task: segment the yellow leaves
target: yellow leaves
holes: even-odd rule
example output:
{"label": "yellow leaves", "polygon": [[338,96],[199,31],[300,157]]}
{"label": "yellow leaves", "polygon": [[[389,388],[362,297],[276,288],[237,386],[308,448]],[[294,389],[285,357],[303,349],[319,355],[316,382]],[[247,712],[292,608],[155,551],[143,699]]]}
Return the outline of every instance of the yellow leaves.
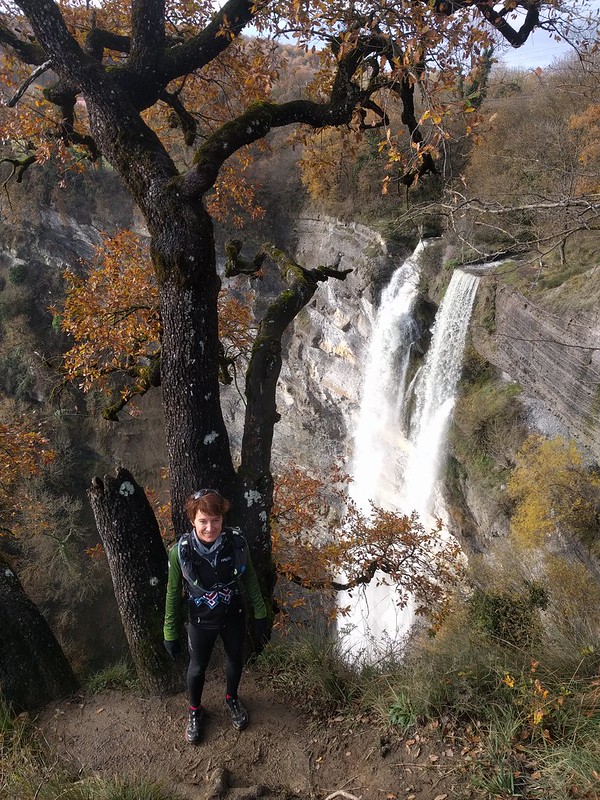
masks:
{"label": "yellow leaves", "polygon": [[557,531],[573,534],[589,542],[595,541],[599,533],[595,510],[600,500],[600,477],[586,469],[581,455],[574,441],[568,441],[560,437],[549,439],[534,435],[527,439],[517,455],[515,468],[507,485],[508,493],[516,502],[515,510],[511,523],[511,530],[518,540],[527,545],[539,544],[544,537]]}
{"label": "yellow leaves", "polygon": [[441,124],[443,116],[443,114],[437,111],[434,111],[430,109],[426,109],[422,115],[420,121],[420,125],[425,121],[430,120],[437,125]]}

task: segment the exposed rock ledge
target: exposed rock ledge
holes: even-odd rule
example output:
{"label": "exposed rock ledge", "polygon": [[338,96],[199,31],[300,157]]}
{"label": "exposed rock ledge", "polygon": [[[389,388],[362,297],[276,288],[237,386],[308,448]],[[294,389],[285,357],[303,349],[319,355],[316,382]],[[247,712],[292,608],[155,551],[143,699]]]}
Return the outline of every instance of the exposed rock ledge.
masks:
{"label": "exposed rock ledge", "polygon": [[564,427],[565,433],[579,442],[596,459],[600,459],[600,426],[598,416],[600,409],[600,327],[597,317],[590,314],[554,314],[507,286],[498,286],[493,301],[495,308],[493,333],[487,336],[482,329],[474,334],[474,344],[481,354],[520,384],[526,394],[535,398],[542,404],[548,413],[554,415]]}

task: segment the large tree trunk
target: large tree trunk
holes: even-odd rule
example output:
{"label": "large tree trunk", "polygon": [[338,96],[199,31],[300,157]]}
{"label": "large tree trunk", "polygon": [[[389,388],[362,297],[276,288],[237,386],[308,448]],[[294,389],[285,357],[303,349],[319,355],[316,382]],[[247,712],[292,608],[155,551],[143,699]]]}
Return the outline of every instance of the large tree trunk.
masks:
{"label": "large tree trunk", "polygon": [[0,555],[0,627],[2,642],[0,649],[0,691],[13,710],[18,711],[36,709],[51,701],[69,694],[77,689],[77,681],[61,648],[41,613],[25,593],[15,573],[7,562]]}
{"label": "large tree trunk", "polygon": [[212,222],[205,210],[197,204],[184,205],[178,194],[172,197],[166,191],[163,205],[165,213],[152,237],[153,260],[160,284],[160,302],[162,327],[161,350],[161,380],[171,487],[172,510],[176,537],[181,536],[189,527],[184,508],[186,497],[199,488],[214,488],[229,497],[233,497],[235,480],[228,435],[221,411],[219,381],[219,349],[217,304],[220,282],[216,269]]}
{"label": "large tree trunk", "polygon": [[144,492],[127,470],[120,468],[115,477],[94,478],[88,493],[98,529],[103,542],[113,582],[114,590],[124,629],[140,683],[146,690],[157,693],[170,690],[174,683],[173,665],[163,646],[163,625],[168,567],[167,555],[155,516]]}

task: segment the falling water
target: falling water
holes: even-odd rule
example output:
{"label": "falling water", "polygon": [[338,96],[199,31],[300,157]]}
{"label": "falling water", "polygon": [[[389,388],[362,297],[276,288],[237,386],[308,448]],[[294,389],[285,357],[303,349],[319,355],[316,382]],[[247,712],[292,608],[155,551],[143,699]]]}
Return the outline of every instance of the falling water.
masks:
{"label": "falling water", "polygon": [[412,443],[411,454],[405,472],[402,506],[406,509],[417,511],[422,519],[438,511],[432,505],[432,497],[439,469],[447,427],[455,401],[457,387],[461,371],[464,347],[479,277],[461,271],[455,270],[435,319],[430,346],[415,382],[415,408],[411,421],[410,439]]}
{"label": "falling water", "polygon": [[398,397],[404,393],[411,344],[416,333],[411,313],[417,294],[419,257],[426,245],[421,241],[412,255],[393,274],[389,284],[382,293],[380,305],[372,322],[372,332],[366,357],[359,414],[354,436],[353,479],[350,495],[361,511],[368,514],[371,500],[380,505],[384,500],[384,495],[395,494],[395,486],[386,492],[383,483],[389,473],[391,451],[398,449],[399,426],[395,410],[398,404]]}
{"label": "falling water", "polygon": [[[430,506],[446,429],[455,400],[467,331],[478,281],[478,277],[456,270],[437,314],[428,353],[414,383],[415,407],[411,424],[410,444],[403,438],[398,413],[404,402],[407,366],[414,333],[411,312],[417,294],[418,260],[424,245],[420,244],[413,255],[394,273],[375,318],[367,356],[360,411],[355,436],[355,452],[351,497],[366,514],[370,509],[369,499],[379,505],[406,513],[416,509],[424,520],[434,512]],[[371,660],[401,641],[412,625],[414,614],[412,604],[402,610],[396,606],[394,588],[386,583],[383,575],[362,590],[340,597],[340,606],[351,605],[351,613],[339,624],[349,653],[360,654]],[[396,476],[393,487],[386,478]],[[402,473],[398,475],[398,462],[402,463]],[[403,454],[408,447],[408,459]]]}
{"label": "falling water", "polygon": [[[382,295],[380,304],[372,323],[372,331],[366,356],[360,408],[354,438],[354,454],[349,495],[363,513],[369,515],[371,508],[370,502],[396,510],[393,500],[397,492],[396,484],[400,474],[397,464],[407,446],[400,429],[398,416],[399,398],[404,392],[411,344],[416,333],[411,313],[417,294],[419,258],[426,245],[421,241],[410,258],[396,270]],[[412,609],[398,609],[392,587],[384,583],[384,576],[378,574],[364,589],[356,590],[350,595],[341,592],[338,605],[352,609],[340,622],[345,648],[353,655],[361,654],[372,660],[376,657],[377,651],[394,642],[400,633],[411,625]]]}

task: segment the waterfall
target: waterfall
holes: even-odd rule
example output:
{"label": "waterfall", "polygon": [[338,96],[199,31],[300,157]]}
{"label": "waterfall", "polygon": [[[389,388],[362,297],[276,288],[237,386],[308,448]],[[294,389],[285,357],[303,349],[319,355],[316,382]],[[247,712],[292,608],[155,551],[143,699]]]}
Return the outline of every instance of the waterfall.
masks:
{"label": "waterfall", "polygon": [[394,496],[396,487],[386,492],[383,483],[389,473],[391,452],[401,446],[398,441],[399,429],[396,409],[402,404],[411,345],[415,334],[415,327],[411,314],[417,295],[419,257],[426,245],[421,241],[412,255],[394,273],[388,285],[382,293],[380,304],[372,322],[372,331],[366,356],[361,393],[361,402],[354,437],[354,452],[351,473],[353,480],[349,493],[360,510],[368,514],[370,510],[369,500],[382,505],[386,496]]}
{"label": "waterfall", "polygon": [[[355,445],[350,496],[364,513],[370,512],[369,499],[379,505],[406,513],[417,510],[424,522],[433,510],[430,505],[437,474],[447,426],[455,400],[467,331],[478,282],[478,277],[459,271],[455,271],[437,314],[429,350],[414,382],[415,405],[411,425],[410,442],[403,436],[399,418],[407,390],[406,377],[411,345],[416,330],[410,315],[417,295],[418,261],[425,244],[421,242],[411,257],[394,273],[375,316],[365,366],[360,410],[355,433]],[[346,650],[352,655],[360,655],[372,661],[391,648],[400,646],[414,619],[413,605],[398,609],[393,589],[380,574],[365,587],[352,593],[340,593],[339,606],[350,605],[350,614],[340,620],[339,625]]]}
{"label": "waterfall", "polygon": [[411,421],[410,439],[412,446],[404,480],[402,507],[410,511],[416,510],[423,521],[431,514],[438,511],[432,506],[432,497],[439,470],[447,426],[454,406],[468,327],[479,280],[478,276],[455,270],[437,314],[433,328],[431,342],[423,364],[416,377],[414,390],[415,406]]}
{"label": "waterfall", "polygon": [[[360,406],[354,437],[354,454],[351,472],[352,480],[348,494],[367,517],[371,511],[370,501],[393,510],[399,510],[394,503],[405,457],[406,441],[400,429],[398,410],[402,405],[411,346],[416,330],[411,314],[417,295],[419,257],[427,244],[420,242],[412,255],[395,272],[382,294],[379,307],[372,321],[372,331],[365,359]],[[398,609],[392,587],[386,584],[384,576],[377,574],[370,584],[349,594],[343,591],[337,601],[340,607],[350,607],[350,613],[338,621],[345,648],[349,654],[374,660],[378,651],[391,647],[399,636],[410,627],[413,615],[412,608]]]}

